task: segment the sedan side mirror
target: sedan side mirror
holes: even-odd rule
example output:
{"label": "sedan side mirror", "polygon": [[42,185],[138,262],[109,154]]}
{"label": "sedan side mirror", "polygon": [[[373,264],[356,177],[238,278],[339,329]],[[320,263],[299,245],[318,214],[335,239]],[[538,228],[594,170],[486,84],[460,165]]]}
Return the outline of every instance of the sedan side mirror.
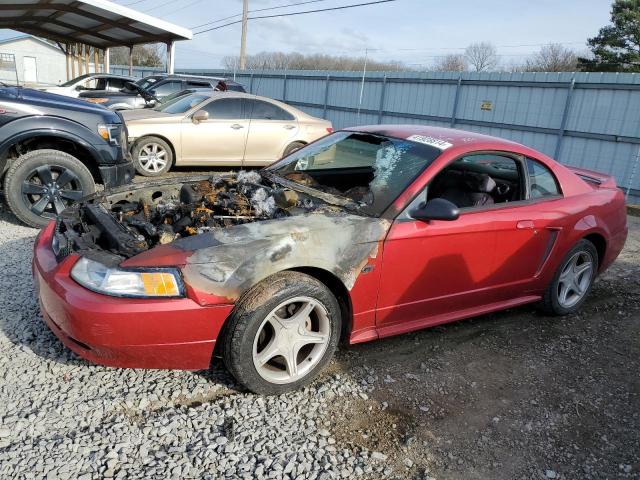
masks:
{"label": "sedan side mirror", "polygon": [[421,204],[418,208],[413,209],[409,213],[411,217],[417,220],[435,220],[452,221],[458,219],[459,215],[459,210],[457,206],[451,202],[443,198],[435,198],[433,199]]}
{"label": "sedan side mirror", "polygon": [[209,113],[205,110],[198,110],[193,114],[192,119],[193,123],[196,124],[201,123],[199,122],[205,121],[209,119]]}

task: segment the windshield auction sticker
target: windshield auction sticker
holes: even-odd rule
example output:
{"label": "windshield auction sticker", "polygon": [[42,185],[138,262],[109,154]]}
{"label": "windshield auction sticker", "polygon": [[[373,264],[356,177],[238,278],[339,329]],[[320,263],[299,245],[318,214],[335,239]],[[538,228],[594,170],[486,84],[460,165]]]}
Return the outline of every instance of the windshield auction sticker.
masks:
{"label": "windshield auction sticker", "polygon": [[452,146],[452,144],[443,140],[428,136],[420,135],[412,135],[407,138],[407,140],[413,141],[421,143],[435,147],[441,150],[444,150]]}

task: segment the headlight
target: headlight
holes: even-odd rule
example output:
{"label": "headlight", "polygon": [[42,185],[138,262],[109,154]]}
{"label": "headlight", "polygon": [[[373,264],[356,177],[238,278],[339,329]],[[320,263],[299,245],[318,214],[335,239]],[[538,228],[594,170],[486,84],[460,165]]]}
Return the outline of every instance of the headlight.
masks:
{"label": "headlight", "polygon": [[71,271],[71,277],[81,285],[96,292],[114,296],[139,297],[174,297],[183,296],[183,289],[181,279],[176,269],[156,269],[147,271],[129,270],[108,267],[98,262],[82,257],[73,267]]}
{"label": "headlight", "polygon": [[97,128],[98,133],[102,138],[108,142],[113,145],[118,145],[119,137],[119,133],[121,128],[121,124],[100,124]]}
{"label": "headlight", "polygon": [[84,98],[84,100],[89,102],[91,103],[102,104],[107,102],[110,100],[107,98]]}

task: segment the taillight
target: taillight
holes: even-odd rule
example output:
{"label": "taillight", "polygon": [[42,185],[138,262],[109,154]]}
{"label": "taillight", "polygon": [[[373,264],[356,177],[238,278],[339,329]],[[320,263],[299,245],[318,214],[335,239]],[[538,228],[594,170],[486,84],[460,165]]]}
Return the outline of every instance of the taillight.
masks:
{"label": "taillight", "polygon": [[327,127],[326,129],[327,133],[333,133],[333,128],[331,127]]}

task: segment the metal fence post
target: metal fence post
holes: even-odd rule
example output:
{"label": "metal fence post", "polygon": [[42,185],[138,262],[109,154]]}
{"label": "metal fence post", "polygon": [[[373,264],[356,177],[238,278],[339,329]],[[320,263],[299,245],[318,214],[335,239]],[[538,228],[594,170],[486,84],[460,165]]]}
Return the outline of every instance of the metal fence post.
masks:
{"label": "metal fence post", "polygon": [[625,197],[628,200],[631,189],[638,165],[639,162],[640,164],[640,148],[639,146],[631,172],[628,182]]}
{"label": "metal fence post", "polygon": [[249,93],[253,93],[253,86],[254,76],[253,71],[250,75],[250,82],[249,89]]}
{"label": "metal fence post", "polygon": [[282,101],[285,102],[286,102],[287,89],[287,73],[284,74],[283,84]]}
{"label": "metal fence post", "polygon": [[456,88],[454,98],[450,123],[450,127],[453,128],[455,125],[456,121],[457,109],[459,100],[459,96],[461,87],[462,80],[462,76],[459,76],[458,81],[456,85]]}
{"label": "metal fence post", "polygon": [[568,119],[568,116],[571,104],[571,100],[573,93],[575,85],[575,77],[573,77],[568,87],[567,95],[564,107],[563,115],[558,133],[558,137],[556,142],[556,146],[554,154],[554,159],[559,161],[559,157]]}
{"label": "metal fence post", "polygon": [[387,82],[387,75],[385,74],[383,78],[383,81],[381,89],[379,108],[378,115],[378,124],[381,124],[384,110],[385,95]]}
{"label": "metal fence post", "polygon": [[327,115],[328,104],[329,90],[330,79],[330,75],[327,75],[326,79],[325,88],[324,101],[323,114],[323,118],[326,119]]}

